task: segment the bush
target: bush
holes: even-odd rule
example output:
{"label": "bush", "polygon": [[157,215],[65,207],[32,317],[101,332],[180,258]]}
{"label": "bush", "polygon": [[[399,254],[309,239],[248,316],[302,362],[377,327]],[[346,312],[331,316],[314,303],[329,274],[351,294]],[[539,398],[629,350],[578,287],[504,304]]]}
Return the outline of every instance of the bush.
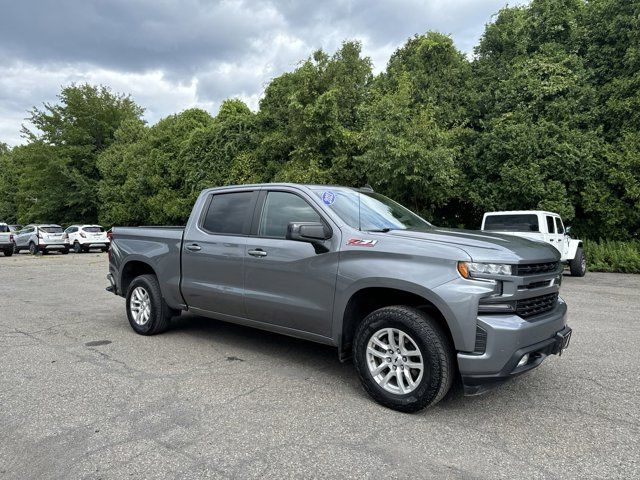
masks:
{"label": "bush", "polygon": [[640,273],[640,241],[632,241],[626,242],[622,241],[602,240],[598,242],[590,241],[584,241],[584,248],[587,259],[588,269],[592,271],[630,273]]}

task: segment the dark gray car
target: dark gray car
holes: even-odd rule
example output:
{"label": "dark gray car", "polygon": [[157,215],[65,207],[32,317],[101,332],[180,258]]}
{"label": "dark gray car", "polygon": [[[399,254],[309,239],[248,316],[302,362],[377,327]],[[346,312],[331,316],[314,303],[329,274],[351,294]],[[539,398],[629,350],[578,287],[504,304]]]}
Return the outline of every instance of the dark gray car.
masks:
{"label": "dark gray car", "polygon": [[466,394],[477,394],[498,383],[537,367],[548,355],[561,353],[568,344],[572,330],[566,325],[567,306],[558,294],[563,270],[556,248],[517,237],[435,227],[399,204],[369,189],[289,184],[265,184],[203,190],[185,227],[114,227],[109,270],[110,290],[125,297],[127,314],[133,330],[143,335],[156,334],[167,328],[170,318],[185,310],[213,318],[251,326],[336,346],[343,361],[352,357],[364,387],[379,403],[398,410],[414,411],[440,401],[448,391],[456,375],[460,375]]}

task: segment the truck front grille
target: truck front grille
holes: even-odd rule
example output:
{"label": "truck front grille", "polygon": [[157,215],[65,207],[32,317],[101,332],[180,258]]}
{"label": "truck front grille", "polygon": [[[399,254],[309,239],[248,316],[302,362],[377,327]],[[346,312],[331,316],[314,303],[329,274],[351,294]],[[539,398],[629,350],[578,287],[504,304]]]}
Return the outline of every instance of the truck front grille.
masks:
{"label": "truck front grille", "polygon": [[523,318],[527,318],[532,316],[541,314],[553,309],[557,303],[558,297],[558,293],[549,294],[540,296],[516,301],[516,311],[519,316]]}
{"label": "truck front grille", "polygon": [[541,263],[518,265],[517,268],[517,275],[531,275],[544,273],[553,272],[557,270],[560,262],[548,262],[546,263]]}

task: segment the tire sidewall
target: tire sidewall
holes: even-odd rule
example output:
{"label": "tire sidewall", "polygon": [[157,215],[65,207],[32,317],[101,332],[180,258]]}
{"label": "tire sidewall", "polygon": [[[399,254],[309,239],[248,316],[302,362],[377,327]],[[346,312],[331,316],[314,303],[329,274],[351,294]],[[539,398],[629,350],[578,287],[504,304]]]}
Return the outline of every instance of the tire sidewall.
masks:
{"label": "tire sidewall", "polygon": [[79,243],[79,242],[76,241],[73,246],[74,253],[81,253],[82,251],[82,249]]}
{"label": "tire sidewall", "polygon": [[[129,286],[126,297],[126,309],[127,317],[132,328],[138,333],[144,335],[150,334],[159,320],[159,316],[161,313],[161,299],[157,298],[156,285],[152,285],[152,281],[146,276],[141,276],[134,279]],[[131,295],[135,288],[140,286],[143,287],[147,292],[150,298],[150,320],[144,325],[138,325],[133,318],[130,309]]]}
{"label": "tire sidewall", "polygon": [[[407,322],[398,315],[387,313],[381,316],[378,312],[374,312],[368,318],[364,320],[365,324],[356,337],[354,348],[354,358],[356,367],[362,381],[366,383],[365,388],[375,399],[384,405],[400,410],[413,411],[428,405],[438,392],[440,384],[440,367],[438,358],[427,344],[421,333],[412,327],[411,322]],[[422,354],[424,367],[423,376],[417,388],[411,392],[403,395],[394,394],[385,390],[375,381],[368,368],[366,353],[368,343],[372,335],[383,328],[395,328],[401,330],[411,337]],[[419,408],[412,408],[413,405],[419,405]]]}

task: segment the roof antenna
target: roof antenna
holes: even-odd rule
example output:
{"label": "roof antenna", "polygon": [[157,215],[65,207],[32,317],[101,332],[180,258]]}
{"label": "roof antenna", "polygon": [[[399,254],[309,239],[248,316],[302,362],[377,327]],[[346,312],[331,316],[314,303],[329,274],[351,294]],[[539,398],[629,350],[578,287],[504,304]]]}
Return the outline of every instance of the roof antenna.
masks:
{"label": "roof antenna", "polygon": [[369,192],[374,192],[373,188],[368,184],[365,184],[365,186],[361,188],[361,190]]}

